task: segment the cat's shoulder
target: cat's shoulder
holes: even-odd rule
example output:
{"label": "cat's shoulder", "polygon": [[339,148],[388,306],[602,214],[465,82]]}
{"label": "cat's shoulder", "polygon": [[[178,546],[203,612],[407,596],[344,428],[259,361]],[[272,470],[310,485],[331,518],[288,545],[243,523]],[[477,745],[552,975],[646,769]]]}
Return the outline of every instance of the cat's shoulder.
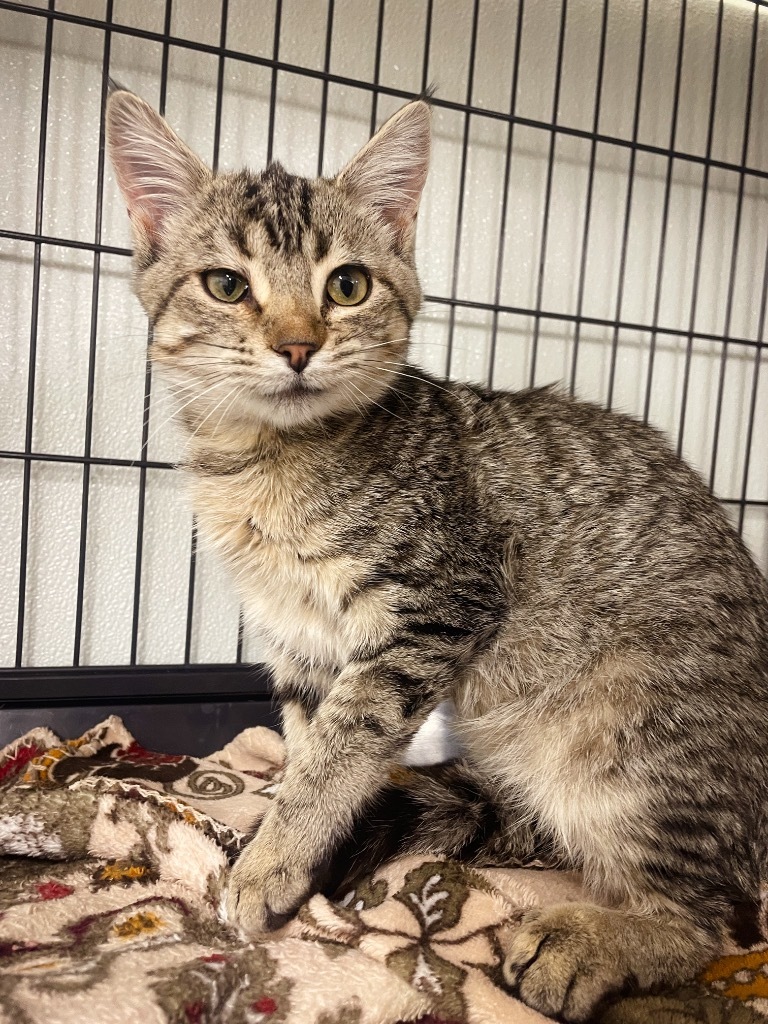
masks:
{"label": "cat's shoulder", "polygon": [[532,427],[539,424],[550,430],[597,431],[601,433],[631,434],[652,439],[653,444],[666,444],[663,434],[653,426],[626,412],[604,406],[571,393],[562,383],[551,383],[517,390],[495,389],[479,384],[462,384],[457,386],[457,395],[478,406],[487,408]]}

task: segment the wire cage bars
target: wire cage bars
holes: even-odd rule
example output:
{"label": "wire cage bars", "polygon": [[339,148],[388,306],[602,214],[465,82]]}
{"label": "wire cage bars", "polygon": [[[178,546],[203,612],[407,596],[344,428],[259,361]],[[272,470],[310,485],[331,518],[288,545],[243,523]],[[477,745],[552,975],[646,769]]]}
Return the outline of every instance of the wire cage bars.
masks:
{"label": "wire cage bars", "polygon": [[213,166],[262,165],[273,158],[303,174],[333,174],[397,105],[434,83],[435,157],[420,216],[418,254],[426,301],[413,338],[413,359],[439,373],[513,388],[558,381],[572,392],[660,425],[718,495],[764,568],[768,563],[768,371],[764,338],[768,273],[768,4],[751,0],[222,0],[0,0],[5,122],[0,246],[5,275],[0,356],[5,397],[0,418],[0,514],[4,539],[0,596],[0,666],[35,681],[19,700],[48,699],[73,667],[95,666],[94,688],[151,664],[177,667],[159,686],[183,685],[200,698],[238,688],[239,669],[260,659],[219,568],[199,545],[174,461],[179,451],[168,398],[145,364],[147,329],[130,289],[128,221],[103,155],[103,112],[109,75],[148,98]]}

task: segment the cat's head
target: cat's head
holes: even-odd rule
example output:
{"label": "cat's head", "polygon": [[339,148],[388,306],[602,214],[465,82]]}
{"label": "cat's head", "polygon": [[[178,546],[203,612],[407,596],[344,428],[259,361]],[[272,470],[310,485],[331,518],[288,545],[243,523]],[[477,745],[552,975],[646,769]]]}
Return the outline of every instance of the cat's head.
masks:
{"label": "cat's head", "polygon": [[222,425],[266,424],[285,430],[331,416],[348,414],[377,402],[395,382],[421,296],[414,261],[415,220],[429,162],[430,114],[427,104],[417,100],[400,109],[335,178],[312,180],[294,176],[275,163],[262,172],[213,173],[150,106],[134,94],[119,88],[110,95],[107,114],[108,148],[130,216],[134,242],[135,289],[153,325],[152,357],[177,384],[188,427],[206,433]]}

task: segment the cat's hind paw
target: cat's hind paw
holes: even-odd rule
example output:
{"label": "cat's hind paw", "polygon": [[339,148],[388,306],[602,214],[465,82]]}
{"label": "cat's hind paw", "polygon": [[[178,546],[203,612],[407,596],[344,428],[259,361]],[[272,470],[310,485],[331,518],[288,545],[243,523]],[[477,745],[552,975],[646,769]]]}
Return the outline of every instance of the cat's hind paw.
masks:
{"label": "cat's hind paw", "polygon": [[610,914],[600,908],[579,904],[567,904],[525,913],[519,930],[515,935],[503,966],[503,976],[511,991],[530,1007],[548,1016],[557,1017],[569,1022],[582,1022],[590,1020],[595,1007],[608,995],[629,987],[635,981],[625,959],[612,941],[615,933]]}

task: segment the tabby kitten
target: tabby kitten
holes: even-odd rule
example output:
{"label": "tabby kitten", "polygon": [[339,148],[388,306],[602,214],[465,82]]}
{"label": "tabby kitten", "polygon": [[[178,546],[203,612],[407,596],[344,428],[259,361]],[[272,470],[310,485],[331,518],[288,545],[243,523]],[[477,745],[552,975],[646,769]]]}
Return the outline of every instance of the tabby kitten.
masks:
{"label": "tabby kitten", "polygon": [[108,101],[108,146],[133,225],[136,291],[152,323],[154,363],[185,390],[180,417],[188,433],[188,467],[198,528],[229,565],[249,621],[262,635],[282,712],[289,759],[280,792],[230,875],[227,910],[249,933],[275,928],[320,886],[322,870],[386,788],[389,769],[437,703],[453,697],[466,762],[443,773],[446,789],[426,772],[398,776],[411,821],[396,820],[398,849],[463,856],[477,863],[513,863],[543,849],[581,870],[596,901],[530,910],[514,937],[503,970],[506,981],[530,1007],[572,1021],[585,1021],[605,994],[633,981],[643,987],[679,982],[694,973],[718,947],[735,904],[757,900],[766,862],[768,730],[768,595],[764,581],[714,499],[653,429],[545,388],[516,394],[434,379],[403,362],[421,293],[414,263],[414,226],[430,154],[430,112],[422,100],[405,105],[334,179],[305,180],[272,163],[263,173],[212,173],[142,99],[120,89]]}

